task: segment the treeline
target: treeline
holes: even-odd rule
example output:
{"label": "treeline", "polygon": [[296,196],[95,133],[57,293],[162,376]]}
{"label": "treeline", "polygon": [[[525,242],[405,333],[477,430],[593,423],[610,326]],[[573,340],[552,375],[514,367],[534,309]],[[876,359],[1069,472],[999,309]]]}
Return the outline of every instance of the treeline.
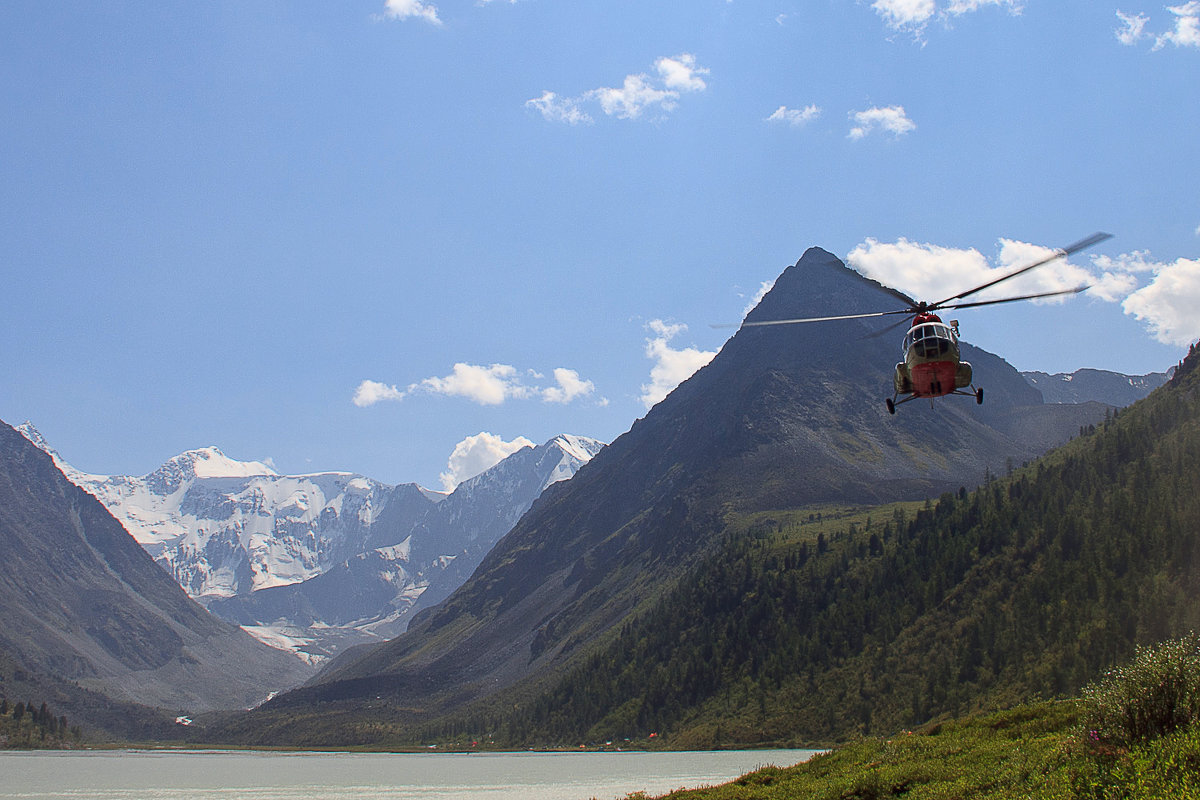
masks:
{"label": "treeline", "polygon": [[79,726],[68,726],[67,717],[53,713],[45,702],[39,704],[20,702],[11,705],[7,698],[0,698],[0,748],[29,748],[60,747],[70,742],[79,742],[83,736]]}
{"label": "treeline", "polygon": [[1042,697],[1069,696],[1141,645],[1200,629],[1200,373],[1182,367],[1171,384],[1050,456],[976,490],[948,494],[910,515],[897,508],[882,518],[827,535],[796,524],[729,530],[724,547],[661,601],[544,693],[514,709],[457,721],[456,728],[512,744],[644,740],[651,732],[675,746],[700,747],[769,742],[831,741],[874,731],[890,732],[940,717]]}

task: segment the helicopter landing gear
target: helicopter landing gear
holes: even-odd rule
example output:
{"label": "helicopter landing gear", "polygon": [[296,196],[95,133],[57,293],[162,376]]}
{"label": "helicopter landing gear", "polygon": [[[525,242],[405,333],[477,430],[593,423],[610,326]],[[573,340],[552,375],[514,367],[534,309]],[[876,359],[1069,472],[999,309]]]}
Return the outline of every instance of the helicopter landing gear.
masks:
{"label": "helicopter landing gear", "polygon": [[887,398],[885,401],[888,412],[893,415],[896,413],[896,408],[893,399]]}
{"label": "helicopter landing gear", "polygon": [[984,391],[982,387],[980,387],[975,390],[975,395],[976,401],[978,405],[983,405]]}

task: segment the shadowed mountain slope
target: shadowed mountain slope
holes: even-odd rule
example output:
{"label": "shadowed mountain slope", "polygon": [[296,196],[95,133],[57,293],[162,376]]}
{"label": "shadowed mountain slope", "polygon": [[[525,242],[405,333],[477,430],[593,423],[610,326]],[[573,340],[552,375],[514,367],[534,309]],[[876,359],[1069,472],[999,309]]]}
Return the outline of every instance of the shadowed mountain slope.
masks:
{"label": "shadowed mountain slope", "polygon": [[[355,658],[333,663],[313,686],[284,695],[239,728],[259,726],[262,736],[284,735],[272,723],[313,705],[419,720],[463,706],[519,682],[545,682],[641,605],[659,596],[718,543],[726,514],[831,502],[870,503],[935,496],[1040,454],[1104,414],[1102,405],[1043,407],[1040,394],[1003,360],[965,344],[963,349],[988,397],[982,408],[966,397],[910,404],[891,417],[884,406],[902,333],[866,338],[883,326],[876,321],[857,320],[805,325],[742,328],[704,369],[700,370],[567,481],[547,491],[481,564],[471,579],[442,604],[416,617],[407,634]],[[896,306],[894,294],[852,271],[827,252],[814,248],[785,272],[748,319],[757,320],[873,311]],[[349,725],[335,734],[349,740],[370,735]],[[367,701],[387,711],[363,712]]]}
{"label": "shadowed mountain slope", "polygon": [[511,741],[569,742],[641,737],[654,730],[679,749],[844,739],[863,733],[889,733],[940,717],[1025,702],[1034,697],[1071,696],[1140,646],[1186,635],[1200,624],[1200,352],[1194,351],[1165,387],[1035,463],[975,490],[944,494],[938,501],[876,507],[817,522],[802,510],[778,510],[731,519],[722,546],[651,609],[647,609],[544,694],[516,709],[473,714],[464,727]]}
{"label": "shadowed mountain slope", "polygon": [[175,713],[246,707],[304,680],[312,671],[290,654],[264,646],[240,630],[219,621],[195,604],[94,497],[68,481],[47,455],[10,427],[0,422],[0,629],[0,663],[11,665],[0,685],[2,694],[27,684],[55,692],[54,706],[76,721],[111,731],[122,729],[112,708],[138,704],[169,709]]}

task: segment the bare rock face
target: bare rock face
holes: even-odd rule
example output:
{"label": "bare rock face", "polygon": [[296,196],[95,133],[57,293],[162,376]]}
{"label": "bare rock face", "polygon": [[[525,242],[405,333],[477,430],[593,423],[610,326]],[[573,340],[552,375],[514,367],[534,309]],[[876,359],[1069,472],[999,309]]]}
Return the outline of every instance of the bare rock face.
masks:
{"label": "bare rock face", "polygon": [[33,682],[54,693],[63,712],[94,726],[111,729],[110,721],[96,717],[99,694],[120,703],[191,712],[248,707],[303,681],[312,670],[291,653],[267,647],[234,626],[215,619],[183,592],[97,499],[68,480],[49,457],[14,429],[0,422],[0,602],[4,623],[0,628],[0,661],[13,665],[13,677]]}

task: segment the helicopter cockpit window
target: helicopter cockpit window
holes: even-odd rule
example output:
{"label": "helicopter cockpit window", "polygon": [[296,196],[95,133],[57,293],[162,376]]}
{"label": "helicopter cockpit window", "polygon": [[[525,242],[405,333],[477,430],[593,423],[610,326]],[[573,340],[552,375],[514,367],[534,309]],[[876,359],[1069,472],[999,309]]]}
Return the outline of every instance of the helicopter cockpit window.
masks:
{"label": "helicopter cockpit window", "polygon": [[953,335],[949,327],[944,324],[934,323],[928,323],[917,327],[911,330],[905,339],[905,348],[914,347],[917,355],[923,358],[934,358],[947,354],[953,342]]}

